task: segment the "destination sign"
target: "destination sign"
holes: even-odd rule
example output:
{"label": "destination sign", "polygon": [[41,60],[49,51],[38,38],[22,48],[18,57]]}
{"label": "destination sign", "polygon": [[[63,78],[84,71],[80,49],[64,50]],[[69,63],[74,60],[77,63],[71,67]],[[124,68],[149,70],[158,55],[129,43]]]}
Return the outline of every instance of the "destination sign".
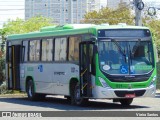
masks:
{"label": "destination sign", "polygon": [[151,35],[150,31],[146,29],[104,29],[102,30],[98,30],[98,37],[150,37]]}

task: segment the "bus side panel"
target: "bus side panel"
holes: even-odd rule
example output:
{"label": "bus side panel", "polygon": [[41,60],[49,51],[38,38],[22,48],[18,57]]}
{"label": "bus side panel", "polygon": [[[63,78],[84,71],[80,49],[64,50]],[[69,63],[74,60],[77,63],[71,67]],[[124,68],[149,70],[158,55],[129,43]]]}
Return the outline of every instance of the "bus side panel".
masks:
{"label": "bus side panel", "polygon": [[34,83],[35,81],[36,93],[54,94],[69,95],[69,83],[71,78],[76,77],[74,78],[79,78],[79,66],[74,64],[68,63],[45,63],[41,64],[33,63],[23,63],[25,64],[21,64],[20,77],[21,75],[21,87],[22,91],[25,91],[25,87],[26,77],[28,76],[32,76]]}
{"label": "bus side panel", "polygon": [[32,78],[32,79],[35,85],[35,92],[38,93],[53,94],[54,94],[53,83],[52,83],[50,67],[51,67],[51,65],[43,64],[45,65],[34,63],[25,63],[21,65],[21,84],[22,82],[21,87],[24,91],[25,90],[27,82],[26,81],[27,76],[33,77]]}
{"label": "bus side panel", "polygon": [[71,85],[69,85],[71,78],[79,78],[79,66],[71,63],[54,63],[53,66],[52,77],[53,75],[53,81],[55,84],[54,83],[55,94],[68,95],[70,95],[70,91],[68,90],[70,90],[69,86]]}

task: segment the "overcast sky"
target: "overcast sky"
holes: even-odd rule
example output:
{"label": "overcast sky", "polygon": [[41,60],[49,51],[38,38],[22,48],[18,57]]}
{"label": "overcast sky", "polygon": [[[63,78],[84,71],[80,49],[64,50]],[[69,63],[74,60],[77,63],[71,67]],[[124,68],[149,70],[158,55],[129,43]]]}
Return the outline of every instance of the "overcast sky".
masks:
{"label": "overcast sky", "polygon": [[[16,19],[17,17],[20,18],[24,19],[24,8],[25,0],[0,0],[0,28],[2,27],[3,23],[9,19]],[[160,3],[160,0],[143,0],[144,4],[145,2],[149,2],[153,3],[158,2]],[[101,2],[106,3],[106,0],[101,0]]]}
{"label": "overcast sky", "polygon": [[26,0],[0,0],[0,29],[2,26],[3,22],[7,21],[9,19],[16,19],[18,17],[24,19],[24,1]]}

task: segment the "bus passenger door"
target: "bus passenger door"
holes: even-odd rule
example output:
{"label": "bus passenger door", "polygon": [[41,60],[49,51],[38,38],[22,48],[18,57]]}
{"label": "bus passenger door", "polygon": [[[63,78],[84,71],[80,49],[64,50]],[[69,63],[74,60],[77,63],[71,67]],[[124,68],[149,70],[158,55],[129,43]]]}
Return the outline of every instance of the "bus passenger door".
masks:
{"label": "bus passenger door", "polygon": [[94,44],[91,42],[81,42],[79,48],[80,46],[80,58],[79,56],[80,60],[79,58],[80,62],[79,61],[80,65],[80,68],[79,66],[80,70],[79,70],[80,72],[80,88],[81,96],[84,97],[92,97],[92,90],[91,75],[91,71],[93,56],[93,48]]}
{"label": "bus passenger door", "polygon": [[8,70],[7,74],[8,78],[8,89],[13,90],[20,90],[20,66],[19,68],[20,64],[20,50],[21,46],[19,45],[13,45],[11,46],[10,46],[6,49],[8,49],[8,54],[7,52],[8,56],[8,66],[7,64]]}

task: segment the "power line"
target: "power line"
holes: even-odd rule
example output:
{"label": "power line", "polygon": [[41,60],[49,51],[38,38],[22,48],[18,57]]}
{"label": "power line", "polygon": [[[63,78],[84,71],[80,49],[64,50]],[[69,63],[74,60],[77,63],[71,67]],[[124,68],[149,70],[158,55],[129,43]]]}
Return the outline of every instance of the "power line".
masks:
{"label": "power line", "polygon": [[0,14],[0,16],[13,15],[24,15],[24,11],[23,13],[19,13],[11,14]]}
{"label": "power line", "polygon": [[4,11],[17,10],[26,10],[24,9],[0,9],[0,11]]}
{"label": "power line", "polygon": [[[0,21],[1,23],[5,22],[8,22],[8,20],[4,21]],[[9,20],[13,22],[17,22],[18,21],[13,20]],[[21,18],[19,18],[24,21],[26,20]]]}
{"label": "power line", "polygon": [[8,0],[4,1],[0,1],[0,2],[5,3],[3,2],[25,2],[25,0],[23,1],[22,0],[18,1],[12,1],[14,0],[6,1]]}
{"label": "power line", "polygon": [[25,6],[23,5],[0,5],[1,6]]}
{"label": "power line", "polygon": [[[124,18],[108,18],[106,19],[81,19],[81,21],[91,21],[95,20],[93,21],[106,20],[125,20],[123,19],[128,20],[133,20],[135,18],[126,18],[128,19]],[[34,21],[32,22],[38,22],[47,21],[45,20],[36,20]],[[52,22],[55,21],[53,17],[53,20],[49,20]],[[18,21],[12,20],[10,21],[15,22],[16,22]],[[24,22],[28,20],[22,19]],[[0,21],[1,22],[9,22],[7,21]]]}
{"label": "power line", "polygon": [[[54,7],[52,7],[48,6],[50,7],[43,5],[45,6],[40,6],[45,8],[40,8],[32,9],[28,9],[22,8],[24,9],[20,8],[22,9],[0,9],[0,11],[3,11],[8,10],[6,11],[13,10],[54,10],[56,8]],[[124,7],[119,8],[122,9],[126,7],[127,8],[131,5],[129,4]],[[65,8],[66,7],[62,7],[60,8]],[[59,7],[55,7],[57,8],[59,8]],[[61,11],[60,9],[58,10]],[[77,9],[76,7],[75,9]],[[0,6],[1,6],[1,5],[0,4]],[[62,10],[63,12],[63,9]],[[65,10],[64,9],[64,11],[65,11]]]}

